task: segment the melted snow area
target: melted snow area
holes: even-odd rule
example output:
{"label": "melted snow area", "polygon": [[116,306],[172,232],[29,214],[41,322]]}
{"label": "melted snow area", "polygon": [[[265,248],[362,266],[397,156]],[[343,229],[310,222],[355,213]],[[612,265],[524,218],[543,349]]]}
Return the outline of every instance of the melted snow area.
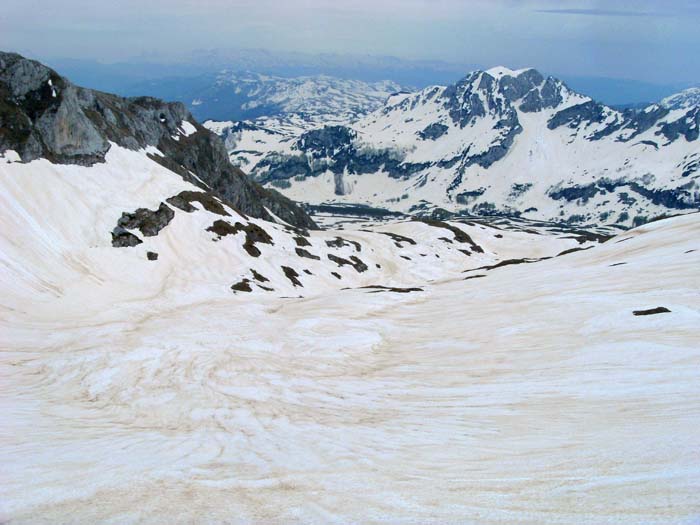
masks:
{"label": "melted snow area", "polygon": [[[500,223],[343,222],[333,230],[307,233],[242,216],[225,206],[226,215],[205,210],[197,201],[190,213],[174,207],[174,218],[157,234],[132,247],[112,248],[110,234],[123,212],[151,209],[182,191],[202,191],[145,156],[113,146],[104,164],[87,167],[54,165],[42,159],[25,165],[9,152],[0,163],[0,522],[14,524],[59,523],[487,523],[644,524],[697,523],[700,518],[700,343],[700,215],[692,214],[646,225],[599,244],[593,238],[543,225]],[[217,220],[262,228],[272,241],[252,243],[243,229],[225,236],[207,230]],[[665,307],[671,312],[635,317],[634,311]],[[252,292],[230,289],[247,278]],[[282,266],[295,271],[297,286]],[[318,258],[299,256],[297,247]]]}

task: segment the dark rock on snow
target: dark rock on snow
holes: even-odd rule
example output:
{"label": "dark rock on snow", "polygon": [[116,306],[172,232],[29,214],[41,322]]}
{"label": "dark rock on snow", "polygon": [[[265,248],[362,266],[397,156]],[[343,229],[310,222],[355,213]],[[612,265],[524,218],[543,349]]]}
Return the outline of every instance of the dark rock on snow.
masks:
{"label": "dark rock on snow", "polygon": [[653,309],[633,311],[634,316],[642,316],[655,315],[665,313],[671,313],[671,311],[664,307],[658,307]]}
{"label": "dark rock on snow", "polygon": [[216,234],[219,239],[228,235],[234,235],[242,231],[247,235],[243,247],[251,257],[259,257],[261,254],[260,250],[254,244],[259,243],[273,245],[272,237],[263,229],[254,223],[243,224],[237,221],[234,226],[226,221],[222,220],[216,220],[207,230]]}
{"label": "dark rock on snow", "polygon": [[303,287],[302,283],[298,280],[299,275],[294,269],[286,266],[281,266],[282,269],[285,275],[292,283],[296,287]]}
{"label": "dark rock on snow", "polygon": [[133,234],[127,230],[121,227],[116,227],[112,233],[112,247],[133,247],[142,243],[143,241]]}
{"label": "dark rock on snow", "polygon": [[252,292],[252,289],[249,283],[249,279],[245,278],[243,279],[237,283],[231,286],[231,289],[235,292],[244,292],[248,293]]}

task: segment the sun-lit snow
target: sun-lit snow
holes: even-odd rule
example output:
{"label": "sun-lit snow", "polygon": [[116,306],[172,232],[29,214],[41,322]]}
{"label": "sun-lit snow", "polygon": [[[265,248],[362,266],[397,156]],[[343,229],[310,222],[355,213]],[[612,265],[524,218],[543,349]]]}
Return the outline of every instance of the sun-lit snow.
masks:
{"label": "sun-lit snow", "polygon": [[[600,244],[535,225],[476,221],[453,224],[484,250],[465,255],[451,230],[412,221],[380,223],[341,221],[337,229],[310,233],[308,251],[325,257],[317,261],[295,257],[294,234],[281,225],[249,219],[272,235],[274,245],[259,244],[259,259],[245,253],[242,233],[218,239],[205,229],[218,217],[206,210],[180,211],[158,235],[133,248],[112,248],[109,234],[123,211],[155,207],[170,196],[195,188],[144,155],[112,146],[104,163],[90,167],[54,165],[44,159],[24,165],[7,152],[0,162],[0,406],[0,521],[10,523],[357,523],[504,524],[692,523],[699,516],[700,384],[700,214],[649,224]],[[324,259],[336,237],[361,243],[361,251],[349,244],[336,253],[359,256],[370,267],[362,274]],[[234,293],[228,288],[252,269],[268,277],[275,292]],[[293,287],[280,268],[284,264],[297,270],[305,287]],[[366,285],[419,287],[412,293],[381,292]],[[666,306],[671,313],[638,318],[634,311]],[[480,268],[513,259],[549,259],[491,269]],[[412,238],[415,244],[396,242],[386,233]],[[147,249],[159,253],[158,261],[146,260]],[[248,221],[230,208],[231,221]],[[541,143],[538,155],[556,155]],[[553,257],[577,247],[584,251]]]}
{"label": "sun-lit snow", "polygon": [[700,105],[700,87],[692,87],[694,88],[689,88],[681,92],[666,98],[661,101],[661,105],[673,109],[684,109]]}
{"label": "sun-lit snow", "polygon": [[506,76],[517,76],[524,72],[529,70],[531,68],[526,68],[517,70],[513,70],[507,67],[503,66],[496,66],[485,71],[490,75],[495,77]]}
{"label": "sun-lit snow", "polygon": [[180,125],[180,128],[184,136],[189,136],[195,133],[196,131],[196,127],[191,123],[185,120],[183,120]]}

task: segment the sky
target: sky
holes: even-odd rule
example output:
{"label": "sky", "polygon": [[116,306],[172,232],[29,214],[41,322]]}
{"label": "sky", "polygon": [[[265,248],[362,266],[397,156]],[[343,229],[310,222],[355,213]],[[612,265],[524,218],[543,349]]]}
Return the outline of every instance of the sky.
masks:
{"label": "sky", "polygon": [[0,12],[0,49],[16,51],[37,58],[53,57],[123,61],[142,56],[154,60],[186,60],[197,50],[232,48],[255,48],[312,53],[395,56],[400,58],[437,60],[483,66],[504,65],[515,68],[532,67],[561,74],[592,75],[656,82],[700,82],[700,0],[354,0],[3,0]]}

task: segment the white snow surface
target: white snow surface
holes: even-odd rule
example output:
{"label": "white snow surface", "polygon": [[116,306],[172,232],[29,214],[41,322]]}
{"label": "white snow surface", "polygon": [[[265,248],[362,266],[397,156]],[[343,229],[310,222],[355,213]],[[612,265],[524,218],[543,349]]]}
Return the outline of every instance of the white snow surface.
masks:
{"label": "white snow surface", "polygon": [[514,70],[504,66],[496,66],[485,71],[490,75],[495,77],[504,76],[511,76],[516,77],[522,73],[527,71],[532,68],[525,68],[517,70]]}
{"label": "white snow surface", "polygon": [[[200,209],[190,214],[175,208],[175,218],[158,235],[133,248],[112,248],[109,235],[123,211],[156,207],[168,197],[195,188],[141,153],[112,146],[104,163],[89,167],[0,161],[0,479],[0,521],[4,523],[318,523],[643,524],[694,523],[700,515],[700,344],[700,215],[692,214],[650,224],[598,245],[533,226],[451,222],[484,250],[466,255],[451,230],[416,222],[343,224],[343,229],[311,232],[306,250],[323,257],[320,261],[295,257],[295,235],[280,225],[249,219],[269,233],[275,244],[257,244],[262,256],[252,257],[243,249],[244,233],[219,238],[205,229],[222,216]],[[269,293],[252,284],[253,293],[233,293],[228,286],[251,274],[251,268],[268,278]],[[549,257],[575,247],[589,249],[528,264],[478,269],[507,259]],[[360,257],[369,267],[363,274],[325,258],[328,253]],[[394,293],[358,288],[369,285],[421,287],[421,292]],[[672,313],[637,318],[632,311],[664,306]],[[304,287],[293,287],[279,265],[295,268]],[[325,243],[338,237],[361,243],[333,250]],[[417,243],[395,242],[385,232],[409,237]],[[229,208],[227,221],[248,222]],[[146,249],[160,254],[157,262],[145,259]]]}
{"label": "white snow surface", "polygon": [[191,123],[189,121],[183,120],[180,125],[179,127],[183,135],[187,137],[193,134],[197,131],[195,126]]}

